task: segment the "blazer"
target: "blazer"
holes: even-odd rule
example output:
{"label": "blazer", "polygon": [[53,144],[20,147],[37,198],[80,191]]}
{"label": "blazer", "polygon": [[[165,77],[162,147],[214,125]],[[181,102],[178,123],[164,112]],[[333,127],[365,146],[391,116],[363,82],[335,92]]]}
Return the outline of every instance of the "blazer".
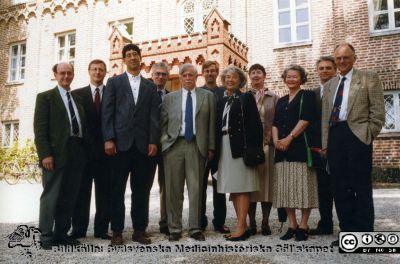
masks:
{"label": "blazer", "polygon": [[[60,168],[64,166],[67,158],[66,147],[70,134],[70,123],[67,110],[66,109],[59,92],[58,87],[52,89],[38,94],[36,98],[34,117],[34,126],[35,142],[40,164],[43,159],[49,156],[53,156],[55,164],[55,168]],[[80,119],[82,132],[84,139],[86,136],[86,119],[84,109],[80,98],[73,93],[71,95],[77,107]]]}
{"label": "blazer", "polygon": [[[88,156],[89,160],[99,159],[105,157],[103,136],[102,132],[101,119],[101,109],[99,114],[96,110],[90,85],[73,91],[71,93],[80,97],[82,102],[83,107],[86,115],[87,123],[87,135],[86,139],[88,152]],[[104,85],[103,90],[103,95],[106,88]]]}
{"label": "blazer", "polygon": [[[379,133],[385,121],[385,114],[383,94],[382,85],[377,74],[373,72],[365,71],[354,69],[350,86],[347,113],[347,122],[350,129],[359,140],[366,144],[370,144]],[[324,86],[324,93],[322,105],[322,147],[323,149],[327,148],[328,137],[329,133],[329,120],[333,106],[333,101],[340,78],[337,76],[328,81]]]}
{"label": "blazer", "polygon": [[102,129],[104,141],[113,140],[116,144],[118,151],[128,151],[134,143],[138,149],[142,154],[147,155],[149,144],[158,144],[160,136],[160,122],[159,111],[160,99],[157,93],[156,85],[152,82],[142,77],[140,82],[139,95],[135,104],[127,73],[124,73],[108,79],[103,95],[102,110]]}
{"label": "blazer", "polygon": [[[199,151],[203,157],[207,157],[208,153],[208,150],[215,150],[215,102],[214,95],[210,92],[204,89],[196,88],[196,105],[195,116],[196,128],[195,126],[196,141]],[[182,89],[177,91],[168,93],[164,98],[161,109],[161,131],[162,136],[161,137],[162,151],[165,152],[173,145],[179,136],[182,122]]]}
{"label": "blazer", "polygon": [[[242,93],[238,90],[233,96],[233,101],[229,112],[228,131],[232,154],[232,158],[238,158],[243,156],[245,139],[248,147],[258,147],[262,148],[263,144],[263,130],[262,125],[255,100],[252,93]],[[219,102],[217,108],[217,119],[216,117],[217,126],[216,135],[218,147],[216,148],[220,149],[222,141],[222,129],[223,111],[228,98],[229,97],[224,97],[224,99]],[[241,114],[243,109],[243,115]]]}
{"label": "blazer", "polygon": [[315,147],[321,147],[322,142],[321,144],[322,139],[321,131],[322,107],[321,88],[321,86],[319,86],[316,88],[311,90],[315,93],[315,110],[316,112],[315,117],[315,121],[312,125],[314,129],[315,138],[314,143],[315,141]]}

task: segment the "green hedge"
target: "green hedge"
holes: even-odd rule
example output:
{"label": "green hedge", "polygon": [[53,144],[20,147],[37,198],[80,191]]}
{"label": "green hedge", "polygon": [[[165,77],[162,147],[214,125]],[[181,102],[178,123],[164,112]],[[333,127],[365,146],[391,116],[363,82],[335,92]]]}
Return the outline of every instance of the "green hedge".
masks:
{"label": "green hedge", "polygon": [[372,178],[374,183],[400,183],[400,168],[382,168],[374,167],[372,171]]}

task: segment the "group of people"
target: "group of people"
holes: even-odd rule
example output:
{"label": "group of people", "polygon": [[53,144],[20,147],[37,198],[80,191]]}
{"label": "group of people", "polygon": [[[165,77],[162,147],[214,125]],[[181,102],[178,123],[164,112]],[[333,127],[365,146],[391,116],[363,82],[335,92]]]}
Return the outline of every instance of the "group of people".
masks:
{"label": "group of people", "polygon": [[[303,241],[311,234],[333,234],[332,210],[334,199],[341,231],[373,231],[374,215],[371,178],[372,160],[372,141],[378,134],[384,122],[384,111],[382,87],[377,74],[352,68],[357,58],[354,47],[346,42],[335,47],[333,56],[323,56],[315,63],[321,86],[311,90],[301,89],[307,81],[307,73],[300,65],[292,65],[283,70],[282,79],[290,93],[280,98],[264,86],[267,73],[263,65],[255,64],[249,68],[248,77],[240,68],[230,65],[219,74],[223,86],[217,87],[220,66],[214,61],[204,61],[201,71],[205,81],[204,87],[196,87],[198,74],[196,66],[189,64],[182,65],[179,72],[181,89],[169,93],[165,88],[169,75],[169,66],[161,61],[152,66],[152,79],[141,77],[141,51],[135,44],[128,44],[121,50],[126,71],[103,82],[106,72],[106,64],[100,60],[91,61],[88,68],[90,84],[86,87],[72,91],[70,85],[74,76],[73,64],[59,63],[53,67],[57,87],[37,95],[34,122],[35,142],[43,174],[43,192],[40,199],[39,225],[43,249],[49,249],[54,245],[78,245],[78,239],[86,236],[89,220],[91,188],[94,179],[96,198],[94,237],[111,240],[111,245],[122,245],[125,215],[125,189],[129,177],[132,194],[130,211],[133,229],[132,240],[144,244],[151,244],[151,239],[146,230],[149,220],[149,198],[157,166],[160,191],[160,232],[168,236],[169,241],[178,241],[182,235],[182,216],[185,181],[187,186],[189,201],[188,234],[197,241],[205,241],[204,231],[209,223],[206,214],[206,191],[210,173],[212,177],[214,229],[230,241],[242,241],[257,233],[256,216],[257,203],[261,202],[262,214],[261,234],[268,235],[272,233],[269,223],[270,208],[284,208],[289,220],[287,232],[280,239]],[[232,231],[225,225],[226,212],[226,192],[233,203],[238,223]],[[266,159],[258,165],[246,165],[244,159],[247,152],[254,149],[262,151]],[[309,229],[308,221],[312,208],[319,208],[321,219],[315,229]],[[301,209],[301,220],[297,222],[296,209]],[[112,237],[107,233],[111,222]]]}

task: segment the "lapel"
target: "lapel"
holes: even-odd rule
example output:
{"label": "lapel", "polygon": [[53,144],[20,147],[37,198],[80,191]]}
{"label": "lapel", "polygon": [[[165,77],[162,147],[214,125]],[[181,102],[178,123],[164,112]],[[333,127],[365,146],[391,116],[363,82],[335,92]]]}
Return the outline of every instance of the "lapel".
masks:
{"label": "lapel", "polygon": [[[134,108],[135,106],[135,102],[133,98],[132,88],[131,88],[128,75],[125,71],[121,76],[120,74],[122,84],[121,86],[125,89],[124,93],[126,94],[128,100],[131,107]],[[140,91],[139,92],[140,94]]]}
{"label": "lapel", "polygon": [[353,69],[353,73],[351,82],[350,84],[348,102],[348,108],[347,113],[349,113],[351,111],[352,107],[354,104],[356,97],[357,94],[360,89],[361,88],[362,88],[361,84],[361,80],[359,72],[355,69]]}
{"label": "lapel", "polygon": [[199,111],[202,103],[203,103],[205,95],[201,89],[195,88],[196,90],[196,109],[195,116],[197,116],[197,114]]}
{"label": "lapel", "polygon": [[82,131],[81,130],[82,135],[84,135],[85,127],[85,121],[86,119],[84,109],[81,100],[79,100],[80,98],[76,95],[72,93],[71,94],[71,95],[74,101],[77,108],[81,125]]}
{"label": "lapel", "polygon": [[182,89],[184,88],[181,88],[179,92],[178,91],[174,97],[174,101],[173,103],[175,110],[174,108],[174,112],[178,115],[178,123],[181,124],[182,122]]}
{"label": "lapel", "polygon": [[144,94],[146,91],[147,85],[145,84],[145,80],[141,75],[141,79],[139,89],[139,94],[136,102],[135,111],[139,108],[141,107],[139,106],[143,103],[145,95]]}
{"label": "lapel", "polygon": [[69,123],[68,113],[61,96],[57,86],[53,89],[52,96],[55,103],[55,105],[62,114],[62,118]]}
{"label": "lapel", "polygon": [[[328,100],[329,106],[329,111],[332,111],[333,106],[333,102],[339,82],[340,79],[339,76],[335,76],[330,85],[329,94]],[[324,96],[327,91],[324,90]],[[323,86],[325,87],[323,88],[329,88],[327,87]]]}

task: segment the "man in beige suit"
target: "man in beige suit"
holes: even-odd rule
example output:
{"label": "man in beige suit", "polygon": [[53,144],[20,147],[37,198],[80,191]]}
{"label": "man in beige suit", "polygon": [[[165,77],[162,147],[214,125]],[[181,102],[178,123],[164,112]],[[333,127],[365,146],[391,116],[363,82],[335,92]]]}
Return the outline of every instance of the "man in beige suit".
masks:
{"label": "man in beige suit", "polygon": [[184,194],[184,184],[186,179],[189,199],[189,234],[194,240],[203,241],[206,239],[201,231],[200,221],[201,205],[201,198],[203,186],[203,176],[206,159],[211,160],[215,149],[215,101],[214,96],[211,92],[201,89],[196,89],[197,72],[196,68],[190,64],[184,64],[180,71],[180,76],[182,88],[178,91],[167,94],[162,104],[161,117],[161,122],[162,131],[161,140],[165,169],[166,199],[169,233],[169,241],[177,241],[181,238],[182,226],[182,213]]}
{"label": "man in beige suit", "polygon": [[[358,70],[352,67],[356,60],[355,48],[346,42],[335,47],[334,56],[339,74],[324,85],[322,121],[322,150],[327,154],[328,164],[330,170],[335,204],[341,231],[373,231],[374,221],[374,209],[373,205],[371,172],[372,168],[372,141],[379,133],[385,121],[385,116],[382,85],[376,73]],[[334,241],[331,245],[338,245],[338,241]]]}

